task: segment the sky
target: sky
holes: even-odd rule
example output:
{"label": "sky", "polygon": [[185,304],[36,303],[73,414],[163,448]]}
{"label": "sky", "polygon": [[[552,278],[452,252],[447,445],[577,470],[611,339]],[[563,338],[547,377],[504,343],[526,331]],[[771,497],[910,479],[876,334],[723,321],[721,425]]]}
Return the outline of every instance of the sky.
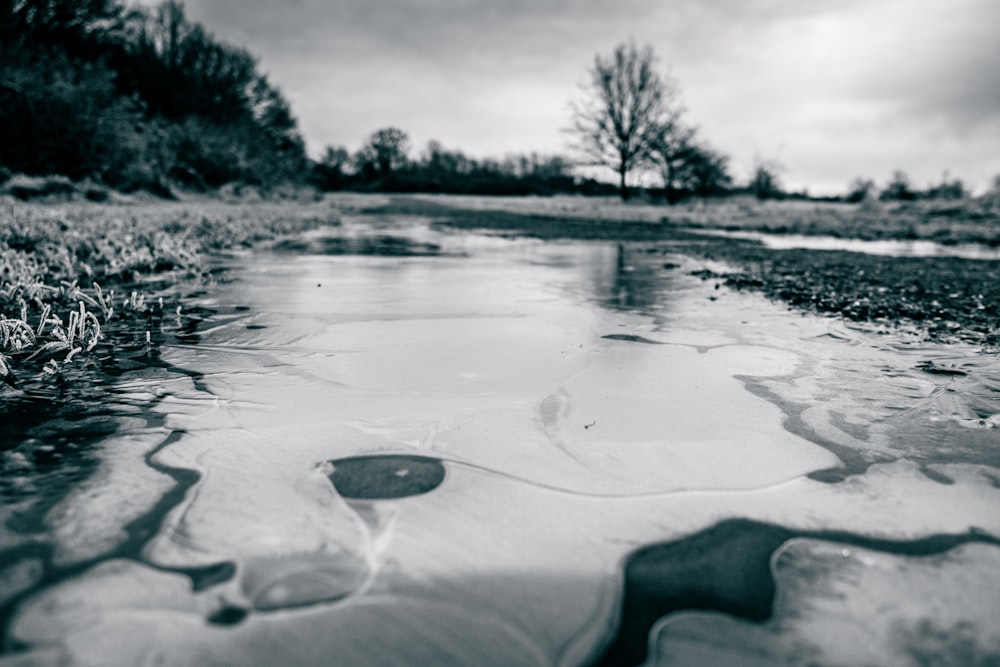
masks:
{"label": "sky", "polygon": [[414,157],[433,139],[478,158],[530,152],[570,154],[570,105],[597,56],[629,40],[653,46],[662,73],[678,80],[687,117],[708,143],[730,156],[734,175],[744,179],[758,160],[778,165],[783,185],[817,194],[840,194],[858,176],[884,184],[900,168],[918,188],[940,182],[945,172],[981,192],[1000,171],[1000,4],[992,0],[490,0],[186,0],[187,15],[225,41],[247,48],[291,103],[312,156],[319,156],[328,144],[357,150],[374,130],[393,125],[409,133]]}

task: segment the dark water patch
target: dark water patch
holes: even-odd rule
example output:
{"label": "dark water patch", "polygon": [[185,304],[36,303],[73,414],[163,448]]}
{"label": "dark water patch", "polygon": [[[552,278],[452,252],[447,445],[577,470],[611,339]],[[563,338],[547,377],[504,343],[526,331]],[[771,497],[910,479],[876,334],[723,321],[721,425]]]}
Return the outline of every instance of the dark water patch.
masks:
{"label": "dark water patch", "polygon": [[328,477],[340,495],[345,498],[370,500],[403,498],[422,494],[434,490],[444,481],[446,469],[440,460],[428,457],[408,455],[387,455],[383,456],[362,456],[337,459],[330,462],[333,468]]}
{"label": "dark water patch", "polygon": [[217,310],[201,306],[192,306],[182,310],[180,326],[173,333],[173,337],[176,342],[187,344],[196,344],[201,341],[201,336],[200,332],[204,327],[218,312]]}
{"label": "dark water patch", "polygon": [[147,466],[172,478],[176,485],[163,495],[149,512],[124,527],[128,537],[121,549],[127,553],[138,553],[146,542],[158,532],[168,513],[183,500],[189,490],[201,477],[200,473],[194,470],[178,468],[157,462],[155,458],[162,450],[179,441],[185,435],[183,430],[174,430],[158,445],[144,456]]}
{"label": "dark water patch", "polygon": [[144,400],[101,385],[81,385],[74,382],[61,383],[57,380],[47,385],[26,386],[16,394],[4,396],[0,400],[3,427],[0,431],[0,502],[6,504],[21,503],[21,508],[8,519],[5,528],[22,534],[45,530],[42,519],[49,510],[61,501],[72,488],[93,474],[99,463],[95,445],[128,424],[143,427],[154,426],[160,417],[144,412]]}
{"label": "dark water patch", "polygon": [[916,368],[930,374],[948,376],[956,376],[960,377],[969,375],[966,371],[959,368],[954,365],[942,365],[931,360],[927,360],[917,364]]}
{"label": "dark water patch", "polygon": [[921,473],[928,478],[940,484],[947,485],[954,485],[954,479],[926,465],[922,465],[920,468]]}
{"label": "dark water patch", "polygon": [[232,606],[226,606],[221,608],[209,616],[206,620],[212,624],[224,626],[231,626],[239,624],[246,618],[249,613],[248,609]]}
{"label": "dark water patch", "polygon": [[263,330],[269,328],[265,325],[252,324],[245,327],[248,330]]}
{"label": "dark water patch", "polygon": [[183,574],[191,579],[193,590],[202,590],[231,579],[236,570],[234,563],[225,562],[196,568],[180,568],[162,567],[152,563],[145,563],[142,553],[148,540],[159,532],[168,514],[180,503],[200,477],[198,472],[157,463],[153,459],[160,451],[176,442],[184,435],[183,431],[173,431],[144,457],[148,466],[175,479],[175,486],[164,494],[149,512],[125,526],[126,539],[118,546],[99,556],[69,565],[58,565],[53,561],[54,549],[50,543],[32,543],[0,553],[0,561],[12,565],[29,558],[38,559],[42,562],[43,573],[38,584],[6,601],[0,607],[0,626],[3,634],[0,646],[0,656],[26,648],[10,636],[10,624],[20,602],[35,594],[38,590],[78,576],[101,562],[111,559],[127,559],[142,563],[161,571]]}
{"label": "dark water patch", "polygon": [[[46,533],[45,517],[67,494],[92,475],[100,463],[95,447],[128,424],[150,430],[163,427],[166,415],[154,410],[167,394],[152,397],[128,387],[120,388],[115,384],[140,369],[163,369],[168,375],[189,377],[197,390],[210,394],[201,373],[171,365],[160,358],[159,347],[167,338],[159,318],[131,336],[116,336],[116,351],[104,357],[83,359],[83,363],[99,364],[95,374],[91,368],[68,367],[64,374],[90,372],[88,383],[58,376],[0,394],[0,404],[5,424],[0,433],[0,487],[4,491],[0,501],[20,505],[3,528],[23,536]],[[152,460],[161,450],[177,441],[184,433],[174,431],[146,456],[146,465],[173,478],[176,486],[161,497],[149,513],[125,526],[126,539],[100,556],[68,565],[54,563],[54,545],[42,542],[0,554],[0,561],[11,568],[32,558],[41,563],[41,574],[36,585],[0,603],[1,654],[19,650],[19,644],[11,638],[9,624],[20,602],[39,590],[77,576],[105,559],[120,558],[143,562],[142,552],[148,539],[159,531],[164,520],[200,477],[198,473],[158,464]],[[209,567],[169,570],[190,577],[194,589],[211,586],[232,577],[236,568],[231,564],[220,564]],[[188,318],[194,332],[202,319]],[[151,331],[148,343],[145,331]]]}
{"label": "dark water patch", "polygon": [[673,612],[693,610],[716,611],[759,623],[771,618],[776,587],[770,565],[772,555],[786,542],[795,538],[817,539],[902,556],[926,556],[939,554],[966,543],[975,542],[1000,546],[1000,539],[976,532],[954,535],[938,535],[909,541],[874,538],[842,531],[803,531],[746,519],[730,519],[683,539],[646,546],[632,553],[626,561],[624,592],[619,626],[613,640],[597,664],[608,667],[641,664],[646,659],[650,632],[659,619]]}
{"label": "dark water patch", "polygon": [[230,560],[204,566],[187,568],[181,567],[153,566],[158,570],[176,573],[188,577],[191,581],[193,591],[202,591],[231,580],[236,574],[236,564]]}
{"label": "dark water patch", "polygon": [[662,345],[663,343],[637,335],[629,334],[609,334],[602,336],[602,339],[655,345]]}
{"label": "dark water patch", "polygon": [[802,413],[809,406],[790,403],[782,399],[772,390],[752,377],[740,375],[735,375],[751,393],[780,408],[785,415],[783,426],[787,431],[822,447],[839,458],[842,465],[809,473],[808,478],[821,483],[839,483],[854,475],[863,474],[870,467],[878,463],[888,463],[898,459],[885,453],[856,449],[842,445],[821,436],[802,418]]}
{"label": "dark water patch", "polygon": [[867,424],[859,424],[848,421],[842,413],[834,411],[830,411],[829,416],[830,424],[855,439],[861,442],[867,442],[870,436],[869,431],[870,426]]}
{"label": "dark water patch", "polygon": [[[175,318],[158,305],[147,310],[145,321],[131,323],[127,328],[116,326],[110,336],[109,350],[97,349],[98,355],[76,358],[72,364],[62,364],[54,374],[41,374],[18,383],[16,389],[0,388],[0,417],[4,425],[0,432],[0,503],[19,503],[19,508],[9,519],[4,528],[23,534],[45,531],[44,516],[76,486],[91,476],[99,464],[96,445],[126,428],[154,429],[163,425],[165,416],[154,409],[164,397],[136,390],[136,379],[142,379],[144,370],[161,369],[172,375],[188,376],[200,391],[208,391],[200,373],[173,366],[160,357],[160,347],[168,341],[175,326]],[[182,329],[195,330],[203,320],[195,315],[182,318]]]}
{"label": "dark water patch", "polygon": [[[842,465],[809,473],[807,478],[824,483],[839,483],[852,476],[863,474],[873,465],[901,461],[910,461],[921,467],[928,479],[947,484],[952,482],[947,476],[927,467],[937,464],[970,464],[1000,469],[1000,450],[997,433],[998,414],[996,399],[987,395],[992,391],[983,380],[970,374],[968,378],[959,376],[954,379],[959,385],[938,390],[929,397],[921,399],[914,406],[907,406],[882,421],[892,434],[889,450],[876,450],[864,447],[842,445],[822,436],[801,417],[809,405],[785,401],[769,388],[752,377],[736,376],[751,393],[779,407],[785,415],[783,426],[786,430],[824,448],[839,458]],[[847,422],[842,415],[831,413],[830,423],[863,444],[869,436],[867,427]]]}
{"label": "dark water patch", "polygon": [[285,239],[274,244],[273,250],[279,252],[303,254],[407,257],[440,256],[443,252],[438,244],[416,241],[402,236],[382,235],[354,237],[328,236],[313,238]]}

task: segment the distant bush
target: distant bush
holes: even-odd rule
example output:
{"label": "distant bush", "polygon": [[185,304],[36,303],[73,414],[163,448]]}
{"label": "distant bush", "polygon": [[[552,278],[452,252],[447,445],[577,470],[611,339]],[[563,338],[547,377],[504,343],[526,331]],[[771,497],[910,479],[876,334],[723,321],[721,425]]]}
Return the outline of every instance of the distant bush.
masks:
{"label": "distant bush", "polygon": [[966,198],[969,194],[965,187],[963,182],[959,179],[950,180],[946,171],[940,183],[931,187],[921,194],[922,197],[933,199],[954,200],[960,200]]}
{"label": "distant bush", "polygon": [[67,199],[77,192],[77,187],[71,180],[64,176],[33,177],[22,175],[15,175],[3,185],[0,191],[23,201],[46,198],[58,197]]}
{"label": "distant bush", "polygon": [[476,159],[457,150],[449,150],[436,141],[431,141],[419,157],[412,159],[407,153],[406,133],[395,128],[387,128],[373,134],[365,146],[352,157],[344,147],[328,147],[321,161],[312,165],[311,183],[320,190],[327,191],[343,189],[388,192],[425,192],[459,194],[504,195],[548,195],[558,193],[607,194],[617,191],[613,186],[588,179],[579,179],[573,176],[571,163],[559,155],[511,154],[500,160],[490,158]]}
{"label": "distant bush", "polygon": [[879,197],[881,200],[900,201],[911,201],[917,199],[917,194],[912,187],[908,176],[902,170],[898,170],[893,173],[892,178],[884,190],[880,193]]}
{"label": "distant bush", "polygon": [[778,175],[779,167],[772,163],[768,162],[758,161],[753,173],[750,184],[750,190],[757,199],[762,201],[772,199],[782,199],[784,195]]}
{"label": "distant bush", "polygon": [[852,203],[860,203],[870,199],[874,196],[876,188],[875,182],[871,179],[858,177],[849,186],[848,193],[845,200]]}

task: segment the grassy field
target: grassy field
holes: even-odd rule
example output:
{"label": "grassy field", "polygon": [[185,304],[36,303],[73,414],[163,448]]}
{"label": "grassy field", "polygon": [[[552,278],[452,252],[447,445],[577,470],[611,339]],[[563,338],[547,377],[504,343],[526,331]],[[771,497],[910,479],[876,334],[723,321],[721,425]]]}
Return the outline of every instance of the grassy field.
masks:
{"label": "grassy field", "polygon": [[671,206],[655,201],[636,200],[623,203],[616,198],[565,196],[512,198],[441,195],[416,195],[393,199],[391,208],[460,211],[468,217],[484,217],[493,213],[505,213],[533,219],[524,232],[558,236],[558,231],[549,232],[544,229],[547,224],[580,222],[659,223],[677,227],[829,236],[870,240],[883,239],[930,240],[946,244],[981,243],[992,246],[1000,245],[1000,204],[986,200],[898,202],[892,203],[869,202],[857,204],[798,201],[777,201],[759,202],[751,197],[735,197],[706,203],[697,201]]}

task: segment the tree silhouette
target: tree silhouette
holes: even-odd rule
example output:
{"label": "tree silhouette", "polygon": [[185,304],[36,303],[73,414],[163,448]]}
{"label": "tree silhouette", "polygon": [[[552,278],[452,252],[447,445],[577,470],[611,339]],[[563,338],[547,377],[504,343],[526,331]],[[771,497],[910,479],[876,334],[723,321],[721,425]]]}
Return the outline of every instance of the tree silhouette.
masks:
{"label": "tree silhouette", "polygon": [[577,137],[577,148],[588,157],[592,164],[612,168],[618,175],[621,199],[627,199],[629,195],[625,177],[635,169],[650,164],[654,147],[663,130],[676,122],[681,112],[676,84],[671,77],[662,77],[655,71],[656,57],[648,44],[640,49],[631,42],[618,46],[609,57],[596,56],[590,72],[590,81],[582,88],[582,98],[573,103],[573,124],[568,130]]}
{"label": "tree silhouette", "polygon": [[758,200],[780,199],[784,196],[779,177],[780,165],[773,161],[757,158],[750,184],[750,189]]}
{"label": "tree silhouette", "polygon": [[340,189],[344,186],[345,178],[344,169],[348,162],[350,156],[348,150],[341,146],[327,146],[322,158],[314,167],[314,179],[319,188],[327,191]]}
{"label": "tree silhouette", "polygon": [[652,147],[652,155],[659,168],[664,184],[665,193],[669,203],[674,204],[688,192],[686,168],[699,151],[695,141],[695,129],[674,121],[666,126],[662,127]]}
{"label": "tree silhouette", "polygon": [[890,181],[880,195],[880,199],[885,200],[907,201],[916,199],[917,195],[912,188],[909,178],[906,173],[901,170],[895,170]]}
{"label": "tree silhouette", "polygon": [[706,146],[700,145],[694,145],[689,151],[685,162],[682,166],[683,183],[687,190],[693,194],[703,198],[724,193],[732,185],[732,179],[728,169],[728,157]]}
{"label": "tree silhouette", "polygon": [[845,200],[851,203],[859,203],[872,197],[875,190],[875,183],[871,178],[857,177],[848,185],[848,193]]}
{"label": "tree silhouette", "polygon": [[362,150],[363,158],[372,165],[380,176],[386,176],[406,165],[408,161],[409,141],[408,135],[401,129],[394,127],[387,127],[375,131],[369,138]]}

